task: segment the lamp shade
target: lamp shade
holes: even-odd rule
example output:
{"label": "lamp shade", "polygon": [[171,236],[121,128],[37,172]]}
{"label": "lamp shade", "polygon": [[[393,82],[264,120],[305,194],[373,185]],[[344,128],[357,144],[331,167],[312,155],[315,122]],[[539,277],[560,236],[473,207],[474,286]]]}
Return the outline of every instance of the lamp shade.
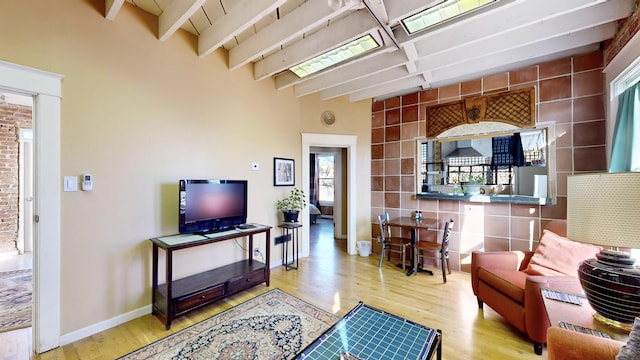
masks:
{"label": "lamp shade", "polygon": [[638,216],[640,209],[640,172],[622,172],[620,173],[599,173],[569,176],[567,181],[567,236],[571,240],[603,246],[630,248],[640,248],[640,222]]}
{"label": "lamp shade", "polygon": [[[623,173],[603,173],[569,176],[567,184],[567,235],[571,240],[617,248],[640,248],[640,222],[637,215],[640,208],[640,172],[627,172]],[[626,253],[604,249],[595,258],[582,261],[578,268],[578,276],[588,301],[595,311],[594,317],[609,325],[628,330],[636,317],[640,316],[640,270],[634,265],[635,261]]]}

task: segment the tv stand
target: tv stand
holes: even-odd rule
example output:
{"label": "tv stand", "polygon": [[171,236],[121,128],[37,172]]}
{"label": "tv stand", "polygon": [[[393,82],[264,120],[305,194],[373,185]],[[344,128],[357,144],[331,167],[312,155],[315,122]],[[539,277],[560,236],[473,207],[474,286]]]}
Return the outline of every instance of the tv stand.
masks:
{"label": "tv stand", "polygon": [[[257,225],[253,228],[242,230],[233,230],[204,234],[182,234],[149,239],[153,243],[152,254],[152,314],[156,315],[165,325],[166,330],[170,329],[172,319],[194,309],[214,302],[264,282],[268,287],[270,279],[270,226]],[[212,269],[177,280],[173,280],[173,252],[178,250],[205,245],[246,236],[249,238],[248,253],[246,259],[217,268]],[[253,235],[265,233],[265,263],[253,259]],[[165,278],[165,284],[159,284],[158,277],[158,248],[164,249],[166,255]]]}

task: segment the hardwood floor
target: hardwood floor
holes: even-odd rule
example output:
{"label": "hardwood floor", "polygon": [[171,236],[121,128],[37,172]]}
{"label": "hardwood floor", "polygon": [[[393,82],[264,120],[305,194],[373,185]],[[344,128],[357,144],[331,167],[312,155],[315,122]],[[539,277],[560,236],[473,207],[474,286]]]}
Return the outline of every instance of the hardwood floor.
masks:
{"label": "hardwood floor", "polygon": [[[479,310],[472,292],[469,274],[456,272],[447,277],[448,282],[443,285],[441,276],[430,276],[423,273],[408,277],[395,267],[395,263],[384,260],[382,269],[377,268],[379,257],[374,254],[368,257],[350,256],[344,251],[346,245],[344,240],[334,240],[330,222],[321,221],[311,228],[311,256],[300,260],[300,269],[287,271],[281,266],[271,269],[271,287],[259,286],[210,306],[190,313],[175,320],[170,331],[166,331],[160,321],[150,314],[82,340],[64,346],[34,357],[36,359],[111,359],[116,358],[274,288],[278,288],[324,309],[342,316],[360,301],[428,326],[441,329],[443,333],[443,359],[546,359],[546,352],[541,356],[535,356],[531,342],[509,325],[498,315],[486,305],[484,311]],[[29,359],[30,330],[18,330],[9,335],[0,333],[0,359]]]}

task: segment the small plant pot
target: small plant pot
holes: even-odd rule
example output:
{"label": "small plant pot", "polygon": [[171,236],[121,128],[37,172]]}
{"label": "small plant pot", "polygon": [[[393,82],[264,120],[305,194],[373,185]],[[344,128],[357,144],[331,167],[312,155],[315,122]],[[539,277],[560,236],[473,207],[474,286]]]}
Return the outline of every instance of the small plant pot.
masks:
{"label": "small plant pot", "polygon": [[481,186],[478,184],[466,184],[462,187],[464,187],[464,194],[467,195],[476,195],[480,194],[480,190]]}
{"label": "small plant pot", "polygon": [[283,211],[284,221],[287,222],[297,222],[298,220],[299,211],[295,210],[291,210],[287,211]]}

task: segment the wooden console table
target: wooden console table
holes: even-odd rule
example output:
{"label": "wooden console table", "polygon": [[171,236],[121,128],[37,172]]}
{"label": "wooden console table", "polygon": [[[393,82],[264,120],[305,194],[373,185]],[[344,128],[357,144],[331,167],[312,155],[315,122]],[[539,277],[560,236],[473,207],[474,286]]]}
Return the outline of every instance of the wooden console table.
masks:
{"label": "wooden console table", "polygon": [[[264,282],[269,286],[270,272],[270,226],[256,225],[252,229],[232,230],[203,235],[195,234],[183,234],[149,239],[153,243],[152,256],[152,313],[163,321],[167,330],[171,328],[171,320],[191,310],[211,303]],[[176,280],[173,280],[173,252],[179,250],[248,236],[249,240],[247,259]],[[253,259],[253,238],[254,234],[265,234],[265,263]],[[158,248],[165,250],[166,257],[165,284],[158,284]]]}

